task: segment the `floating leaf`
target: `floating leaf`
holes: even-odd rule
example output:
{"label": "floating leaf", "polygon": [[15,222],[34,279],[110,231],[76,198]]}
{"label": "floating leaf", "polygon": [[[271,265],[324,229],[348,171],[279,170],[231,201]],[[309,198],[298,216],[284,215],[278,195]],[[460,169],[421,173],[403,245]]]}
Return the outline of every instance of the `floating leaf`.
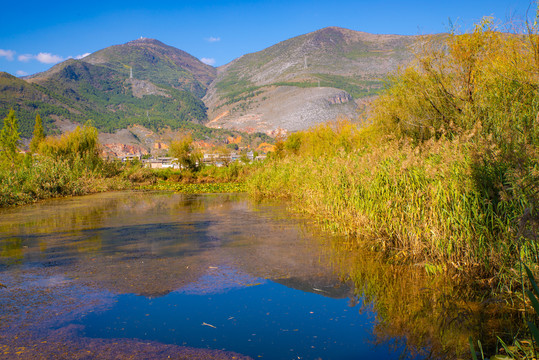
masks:
{"label": "floating leaf", "polygon": [[491,355],[490,360],[513,360],[512,356],[511,358],[510,356],[497,354],[497,355],[492,356]]}

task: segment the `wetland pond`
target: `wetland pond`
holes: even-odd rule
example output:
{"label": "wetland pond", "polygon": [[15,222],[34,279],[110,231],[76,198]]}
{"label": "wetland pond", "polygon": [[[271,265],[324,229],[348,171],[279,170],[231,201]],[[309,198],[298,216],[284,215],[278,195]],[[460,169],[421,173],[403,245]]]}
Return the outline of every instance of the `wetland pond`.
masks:
{"label": "wetland pond", "polygon": [[252,202],[247,196],[239,194],[191,195],[153,192],[119,192],[47,201],[0,212],[0,345],[0,358],[12,359],[167,359],[383,359],[456,357],[459,352],[466,353],[468,337],[483,338],[495,335],[501,325],[488,323],[497,311],[497,303],[484,301],[482,295],[441,276],[426,276],[424,267],[391,265],[368,253],[340,251],[335,244],[342,242],[321,231],[307,219],[288,213],[284,205]]}

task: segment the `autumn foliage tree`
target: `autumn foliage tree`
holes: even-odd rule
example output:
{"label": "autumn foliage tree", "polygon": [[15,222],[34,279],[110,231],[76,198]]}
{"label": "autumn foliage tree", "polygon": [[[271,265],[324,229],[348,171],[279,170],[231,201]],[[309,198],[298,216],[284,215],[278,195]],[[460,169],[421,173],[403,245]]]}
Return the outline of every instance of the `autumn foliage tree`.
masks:
{"label": "autumn foliage tree", "polygon": [[444,135],[452,136],[473,128],[480,123],[484,134],[489,134],[505,146],[510,142],[537,144],[539,137],[539,127],[537,123],[537,116],[539,109],[539,98],[537,94],[539,83],[536,49],[532,37],[498,31],[490,18],[484,18],[470,33],[428,36],[418,45],[416,57],[412,65],[391,76],[388,91],[377,100],[374,107],[374,123],[385,133],[407,137],[420,141]]}

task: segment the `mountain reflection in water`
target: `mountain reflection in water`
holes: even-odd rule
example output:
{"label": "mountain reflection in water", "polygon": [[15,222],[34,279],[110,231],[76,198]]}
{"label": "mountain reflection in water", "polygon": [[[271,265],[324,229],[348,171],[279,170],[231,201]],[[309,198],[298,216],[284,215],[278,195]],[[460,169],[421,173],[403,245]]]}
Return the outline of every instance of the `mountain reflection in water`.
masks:
{"label": "mountain reflection in water", "polygon": [[333,241],[302,218],[290,215],[282,205],[253,203],[242,195],[185,195],[165,193],[120,192],[57,200],[2,211],[0,223],[0,282],[7,286],[0,291],[0,354],[8,358],[65,357],[101,358],[160,357],[215,359],[243,358],[286,359],[335,359],[358,358],[395,359],[403,356],[424,358],[432,351],[454,355],[459,343],[483,326],[476,314],[492,313],[492,307],[479,307],[458,285],[438,277],[425,278],[424,274],[408,267],[384,265],[372,254],[343,255],[332,246]]}

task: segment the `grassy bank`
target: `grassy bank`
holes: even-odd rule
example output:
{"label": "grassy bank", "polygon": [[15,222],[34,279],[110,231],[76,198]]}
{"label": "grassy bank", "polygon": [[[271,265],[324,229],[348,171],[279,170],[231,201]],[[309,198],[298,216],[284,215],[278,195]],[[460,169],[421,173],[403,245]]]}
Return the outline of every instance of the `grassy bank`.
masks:
{"label": "grassy bank", "polygon": [[[16,146],[18,139],[17,122],[14,112],[10,112],[4,122],[13,125],[9,128],[4,125],[0,139],[0,144],[3,150],[0,154],[0,207],[26,204],[42,199],[64,196],[81,195],[111,190],[124,189],[130,187],[130,182],[125,176],[121,176],[123,170],[119,164],[104,161],[99,155],[99,146],[97,138],[97,130],[91,126],[77,127],[74,131],[59,138],[33,138],[32,147],[35,151],[34,155],[27,154],[23,155],[18,153]],[[36,129],[40,123],[36,120]],[[7,142],[6,138],[12,139]]]}
{"label": "grassy bank", "polygon": [[150,169],[145,167],[138,161],[131,162],[107,161],[101,158],[96,129],[90,126],[79,127],[74,131],[59,138],[42,138],[31,142],[34,154],[21,155],[17,151],[18,134],[16,130],[16,116],[10,112],[11,127],[11,147],[1,136],[2,148],[0,155],[0,207],[22,205],[43,199],[66,196],[74,196],[114,190],[136,189],[163,190],[189,193],[230,192],[246,191],[242,183],[249,172],[259,165],[242,165],[235,163],[225,167],[208,166],[192,169],[177,170],[169,169]]}
{"label": "grassy bank", "polygon": [[56,160],[45,156],[38,159],[28,158],[24,163],[12,168],[4,168],[0,170],[0,207],[21,205],[43,199],[64,196],[82,195],[99,192],[130,188],[130,182],[123,178],[110,175],[100,169],[88,169],[82,161],[74,163],[64,160]]}
{"label": "grassy bank", "polygon": [[186,193],[219,193],[246,192],[244,181],[246,174],[255,166],[245,165],[233,165],[223,168],[209,166],[197,172],[163,169],[147,169],[140,163],[128,163],[100,161],[98,166],[91,166],[84,160],[80,158],[73,161],[61,158],[54,158],[46,156],[28,156],[18,165],[0,169],[0,207],[5,207],[30,203],[43,199],[68,196],[77,196],[101,192],[119,190],[159,190]]}
{"label": "grassy bank", "polygon": [[[486,276],[494,276],[503,268],[511,268],[518,260],[518,246],[527,260],[535,262],[537,254],[535,243],[517,238],[519,217],[533,205],[525,187],[518,187],[523,179],[511,173],[512,169],[498,169],[495,164],[482,164],[477,162],[477,145],[464,136],[451,139],[431,140],[416,146],[406,141],[389,141],[327,156],[289,155],[274,161],[251,178],[248,184],[249,192],[259,198],[281,198],[289,200],[296,209],[310,214],[336,233],[348,235],[350,241],[380,250],[392,250],[393,256],[439,265],[457,267],[480,267]],[[498,191],[494,182],[504,179],[505,186]],[[335,131],[329,127],[311,133]]]}
{"label": "grassy bank", "polygon": [[186,169],[155,169],[150,171],[144,169],[153,176],[153,181],[144,183],[136,188],[151,190],[164,190],[185,193],[221,193],[242,192],[246,191],[245,181],[250,174],[261,166],[261,164],[244,164],[236,162],[222,167],[212,166],[204,166],[194,171]]}
{"label": "grassy bank", "polygon": [[347,235],[349,247],[363,246],[386,251],[393,260],[406,259],[423,264],[428,271],[438,271],[449,268],[473,272],[485,284],[510,290],[518,279],[520,258],[530,264],[537,264],[538,250],[534,240],[537,233],[539,194],[539,103],[536,92],[539,87],[539,63],[534,56],[539,46],[537,38],[497,33],[488,18],[468,34],[451,35],[443,41],[437,38],[419,45],[416,61],[392,77],[386,91],[374,104],[370,124],[360,129],[344,121],[293,134],[277,147],[277,156],[249,180],[248,189],[256,198],[288,198],[296,209],[308,213],[336,233]]}
{"label": "grassy bank", "polygon": [[[384,339],[406,337],[407,344],[421,350],[428,349],[439,355],[446,354],[447,358],[469,358],[468,336],[481,340],[486,353],[496,353],[496,334],[509,342],[517,326],[511,326],[511,321],[521,322],[520,314],[505,314],[510,318],[503,324],[484,319],[497,319],[498,304],[482,291],[477,291],[478,287],[513,293],[516,307],[521,308],[519,289],[519,246],[524,260],[536,263],[535,241],[519,237],[520,221],[525,210],[533,206],[533,183],[520,176],[534,167],[513,168],[502,158],[494,157],[498,145],[482,136],[480,127],[449,138],[443,137],[419,143],[410,140],[384,137],[372,128],[360,130],[350,123],[342,122],[323,126],[292,136],[282,144],[281,158],[275,158],[251,178],[248,184],[249,191],[254,197],[284,199],[294,208],[319,221],[324,227],[344,236],[335,240],[337,249],[346,249],[353,259],[351,269],[343,269],[342,277],[355,283],[356,292],[368,302],[372,301],[381,320],[375,331]],[[504,188],[498,189],[495,179],[503,179]],[[359,248],[379,250],[374,255]],[[488,147],[493,151],[490,155],[485,152]]]}

